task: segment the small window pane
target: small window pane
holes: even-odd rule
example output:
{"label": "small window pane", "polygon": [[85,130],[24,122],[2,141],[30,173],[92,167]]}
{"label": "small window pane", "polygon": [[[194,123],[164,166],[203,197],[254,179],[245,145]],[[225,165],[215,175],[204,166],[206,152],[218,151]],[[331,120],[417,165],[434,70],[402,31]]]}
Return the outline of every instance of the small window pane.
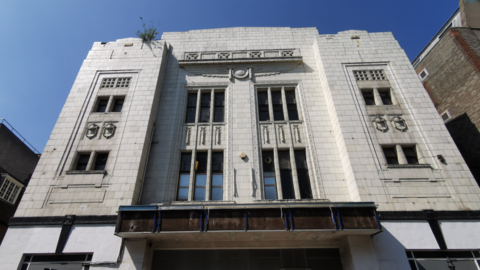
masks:
{"label": "small window pane", "polygon": [[78,159],[77,163],[76,170],[86,170],[87,168],[88,163],[90,156],[90,154],[81,154]]}
{"label": "small window pane", "polygon": [[178,192],[177,200],[188,200],[188,188],[180,188],[179,187]]}
{"label": "small window pane", "polygon": [[212,190],[212,200],[216,201],[220,201],[223,200],[223,188],[213,187]]}
{"label": "small window pane", "polygon": [[283,199],[295,199],[295,195],[294,191],[292,174],[291,167],[290,157],[290,153],[287,149],[286,151],[278,151],[278,153],[280,164],[280,175],[282,187],[282,191]]}
{"label": "small window pane", "polygon": [[399,164],[396,152],[393,147],[384,147],[383,150],[384,154],[388,164]]}
{"label": "small window pane", "polygon": [[202,186],[202,187],[206,185],[206,175],[204,174],[200,174],[196,176],[196,186]]}
{"label": "small window pane", "polygon": [[265,173],[264,176],[265,185],[275,185],[275,179],[274,174],[272,177],[268,177],[266,174],[268,173]]}
{"label": "small window pane", "polygon": [[202,93],[201,96],[201,107],[200,122],[210,122],[210,109],[211,97],[211,93],[209,92],[207,93]]}
{"label": "small window pane", "polygon": [[214,100],[215,98],[215,103],[214,118],[214,122],[224,122],[224,93],[215,93]]}
{"label": "small window pane", "polygon": [[188,94],[187,107],[187,111],[185,123],[193,123],[195,122],[196,108],[197,98],[197,94],[195,93],[190,93],[192,94]]}
{"label": "small window pane", "polygon": [[195,189],[195,193],[194,200],[197,201],[204,201],[205,199],[205,188],[203,187],[196,187]]}
{"label": "small window pane", "polygon": [[97,156],[95,162],[94,170],[105,170],[106,165],[108,157],[108,153],[104,154],[97,154]]}
{"label": "small window pane", "polygon": [[212,186],[223,186],[223,175],[219,174],[216,174],[212,175]]}
{"label": "small window pane", "polygon": [[96,112],[105,112],[107,108],[108,103],[108,99],[102,98],[103,99],[99,99],[98,102],[96,110]]}
{"label": "small window pane", "polygon": [[281,92],[279,91],[273,91],[271,92],[273,108],[274,115],[274,119],[275,121],[284,120],[283,108],[282,103]]}
{"label": "small window pane", "polygon": [[299,120],[297,109],[297,107],[295,95],[295,91],[285,91],[286,98],[288,111],[289,120]]}
{"label": "small window pane", "polygon": [[112,112],[121,112],[123,107],[124,102],[124,98],[115,98],[114,103],[112,110]]}
{"label": "small window pane", "polygon": [[190,180],[190,175],[188,174],[182,174],[181,176],[180,174],[179,186],[182,187],[187,187],[188,189]]}
{"label": "small window pane", "polygon": [[409,165],[410,164],[418,164],[418,160],[416,150],[415,152],[415,147],[408,147],[402,146],[403,151]]}
{"label": "small window pane", "polygon": [[181,158],[180,172],[190,172],[191,166],[191,153],[182,153]]}
{"label": "small window pane", "polygon": [[269,119],[268,99],[268,95],[267,92],[258,92],[257,95],[258,95],[259,113],[259,121],[268,121]]}
{"label": "small window pane", "polygon": [[223,152],[213,152],[212,155],[212,171],[215,172],[223,172]]}
{"label": "small window pane", "polygon": [[209,107],[207,108],[202,107],[201,109],[200,120],[198,121],[203,122],[209,122],[210,120],[210,109]]}
{"label": "small window pane", "polygon": [[367,90],[362,90],[362,94],[365,101],[366,105],[375,105],[373,90],[374,89],[371,89]]}
{"label": "small window pane", "polygon": [[390,89],[379,89],[379,94],[382,100],[383,105],[393,105],[390,93]]}
{"label": "small window pane", "polygon": [[206,152],[198,152],[197,155],[197,160],[195,166],[195,171],[198,173],[206,173],[207,169],[207,163],[208,153]]}
{"label": "small window pane", "polygon": [[265,198],[269,200],[273,200],[277,199],[276,188],[275,186],[266,186],[265,189]]}
{"label": "small window pane", "polygon": [[300,191],[300,195],[302,199],[309,199],[313,198],[310,182],[307,163],[305,150],[295,150],[294,153],[295,157],[295,161],[297,168],[297,172],[298,180]]}

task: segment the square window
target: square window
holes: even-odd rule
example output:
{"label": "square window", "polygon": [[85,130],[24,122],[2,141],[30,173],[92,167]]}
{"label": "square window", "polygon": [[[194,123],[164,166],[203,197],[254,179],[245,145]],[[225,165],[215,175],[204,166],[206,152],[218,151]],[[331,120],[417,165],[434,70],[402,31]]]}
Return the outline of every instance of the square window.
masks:
{"label": "square window", "polygon": [[393,105],[390,89],[386,88],[387,89],[378,89],[379,94],[381,98],[383,105]]}
{"label": "square window", "polygon": [[416,148],[415,146],[402,146],[402,149],[405,156],[407,160],[408,164],[419,164],[417,155]]}
{"label": "square window", "polygon": [[367,74],[367,71],[354,71],[354,75],[356,80],[359,81],[365,81],[369,80],[369,78]]}
{"label": "square window", "polygon": [[115,86],[116,78],[104,78],[102,81],[100,88],[113,88]]}
{"label": "square window", "polygon": [[118,78],[116,84],[115,88],[128,88],[130,83],[131,78]]}
{"label": "square window", "polygon": [[100,153],[96,155],[96,157],[95,162],[93,170],[105,170],[106,165],[108,157],[108,153]]}
{"label": "square window", "polygon": [[108,104],[109,99],[107,98],[109,97],[100,97],[97,102],[97,106],[96,107],[95,112],[106,112]]}
{"label": "square window", "polygon": [[387,164],[399,164],[397,154],[394,147],[392,146],[384,146],[382,147],[386,160],[387,160]]}
{"label": "square window", "polygon": [[123,107],[124,101],[125,98],[123,97],[115,97],[114,99],[114,103],[112,108],[112,112],[121,112]]}
{"label": "square window", "polygon": [[375,103],[373,89],[362,89],[362,93],[364,100],[367,106],[368,105],[375,105]]}
{"label": "square window", "polygon": [[88,160],[89,162],[90,157],[90,153],[86,153],[84,154],[80,154],[78,157],[78,159],[76,165],[75,170],[83,171],[87,170]]}
{"label": "square window", "polygon": [[374,81],[385,80],[386,78],[384,74],[383,70],[370,70],[370,73],[371,77]]}

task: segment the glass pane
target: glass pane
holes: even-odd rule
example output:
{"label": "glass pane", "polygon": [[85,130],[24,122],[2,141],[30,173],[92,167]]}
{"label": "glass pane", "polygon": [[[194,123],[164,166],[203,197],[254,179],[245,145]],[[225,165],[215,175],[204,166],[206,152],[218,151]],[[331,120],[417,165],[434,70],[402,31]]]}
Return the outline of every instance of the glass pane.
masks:
{"label": "glass pane", "polygon": [[390,91],[389,89],[379,90],[379,94],[382,100],[384,106],[385,105],[392,105],[391,94],[390,96]]}
{"label": "glass pane", "polygon": [[258,104],[261,105],[268,105],[268,96],[267,92],[258,92]]}
{"label": "glass pane", "polygon": [[197,173],[206,173],[207,167],[207,163],[208,153],[206,152],[198,152],[197,155],[197,159],[196,168],[195,168]]}
{"label": "glass pane", "polygon": [[186,123],[193,123],[195,122],[195,118],[196,110],[195,108],[188,108],[187,111],[186,119]]}
{"label": "glass pane", "polygon": [[274,166],[274,160],[273,151],[263,151],[262,154],[263,171],[266,172],[273,172],[275,171]]}
{"label": "glass pane", "polygon": [[97,108],[96,112],[105,112],[107,107],[108,101],[108,99],[100,99],[98,102]]}
{"label": "glass pane", "polygon": [[182,153],[181,158],[180,172],[190,172],[191,166],[191,153]]}
{"label": "glass pane", "polygon": [[97,154],[96,160],[95,161],[94,170],[104,170],[107,162],[108,156],[108,154]]}
{"label": "glass pane", "polygon": [[206,185],[206,174],[200,174],[196,176],[196,180],[195,184],[198,188],[198,186],[202,186],[205,187]]}
{"label": "glass pane", "polygon": [[217,107],[215,108],[214,117],[214,122],[224,122],[224,107]]}
{"label": "glass pane", "polygon": [[179,185],[180,187],[184,187],[188,188],[189,187],[190,175],[188,174],[182,174],[181,176],[180,174]]}
{"label": "glass pane", "polygon": [[223,200],[223,188],[212,188],[212,200]]}
{"label": "glass pane", "polygon": [[273,105],[274,116],[274,120],[279,121],[284,120],[283,108],[282,105]]}
{"label": "glass pane", "polygon": [[268,105],[260,105],[259,108],[259,121],[265,121],[269,120],[269,116]]}
{"label": "glass pane", "polygon": [[368,90],[370,91],[362,91],[362,94],[364,98],[366,105],[375,105],[374,97],[373,92],[373,90]]}
{"label": "glass pane", "polygon": [[272,104],[277,105],[275,104],[280,105],[282,104],[281,92],[279,91],[273,91],[271,92],[272,100]]}
{"label": "glass pane", "polygon": [[209,122],[210,120],[210,108],[208,107],[202,107],[201,110],[200,120],[198,121],[203,122]]}
{"label": "glass pane", "polygon": [[196,107],[197,99],[197,95],[196,93],[192,93],[188,95],[188,98],[187,107],[191,107],[195,108]]}
{"label": "glass pane", "polygon": [[297,110],[296,105],[288,105],[288,110],[289,120],[299,120],[298,114]]}
{"label": "glass pane", "polygon": [[179,188],[178,190],[178,194],[177,199],[180,200],[188,200],[188,188]]}
{"label": "glass pane", "polygon": [[417,155],[415,149],[415,147],[402,147],[404,154],[407,160],[408,164],[418,164],[418,160]]}
{"label": "glass pane", "polygon": [[286,151],[278,151],[278,155],[280,162],[280,169],[291,169],[290,156],[290,154],[288,150]]}
{"label": "glass pane", "polygon": [[282,188],[283,199],[295,199],[295,196],[293,184],[293,180],[291,170],[280,170],[280,172]]}
{"label": "glass pane", "polygon": [[389,148],[383,148],[383,151],[388,164],[399,164],[398,161],[398,159],[395,151],[393,147],[392,149],[391,147]]}
{"label": "glass pane", "polygon": [[201,187],[203,188],[197,188],[196,186],[195,191],[194,200],[199,201],[204,201],[205,199],[205,188]]}
{"label": "glass pane", "polygon": [[264,177],[265,185],[275,185],[275,177]]}
{"label": "glass pane", "polygon": [[77,163],[76,170],[86,170],[87,166],[90,156],[90,154],[81,154],[79,158]]}
{"label": "glass pane", "polygon": [[277,199],[276,188],[275,186],[266,186],[265,189],[265,198],[268,199]]}
{"label": "glass pane", "polygon": [[212,186],[223,186],[223,175],[219,174],[213,174],[212,177]]}
{"label": "glass pane", "polygon": [[212,171],[215,172],[223,172],[223,152],[213,152],[212,155]]}
{"label": "glass pane", "polygon": [[121,112],[122,108],[123,108],[124,100],[123,98],[119,99],[115,99],[113,109],[112,107],[112,112]]}
{"label": "glass pane", "polygon": [[215,106],[218,106],[223,107],[224,105],[224,93],[215,93]]}
{"label": "glass pane", "polygon": [[204,107],[206,107],[204,106],[210,107],[211,98],[211,94],[209,93],[202,93],[201,96],[201,106]]}
{"label": "glass pane", "polygon": [[296,104],[295,91],[285,91],[285,93],[287,104]]}

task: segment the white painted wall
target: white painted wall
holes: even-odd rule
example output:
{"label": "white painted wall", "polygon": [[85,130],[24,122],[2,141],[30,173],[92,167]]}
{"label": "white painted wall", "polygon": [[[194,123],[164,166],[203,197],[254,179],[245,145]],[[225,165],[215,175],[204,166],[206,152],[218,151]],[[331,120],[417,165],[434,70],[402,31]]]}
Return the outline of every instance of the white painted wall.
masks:
{"label": "white painted wall", "polygon": [[[382,224],[384,231],[382,234],[390,234],[406,249],[439,249],[439,247],[427,221],[385,221],[387,222],[382,222]],[[379,241],[379,246],[381,241],[389,241],[390,237],[383,237],[384,239],[379,235],[375,237],[383,240]]]}
{"label": "white painted wall", "polygon": [[480,221],[472,221],[464,220],[462,221],[439,221],[440,226],[446,242],[448,249],[480,249]]}
{"label": "white painted wall", "polygon": [[[17,270],[24,253],[54,253],[56,248],[61,230],[61,226],[36,226],[34,227],[10,227],[0,247],[0,269],[5,270]],[[114,225],[75,225],[72,229],[64,249],[64,253],[71,253],[94,252],[92,262],[96,263],[108,261],[116,262],[121,246],[121,238],[114,236]]]}
{"label": "white painted wall", "polygon": [[94,226],[90,225],[74,225],[71,231],[66,245],[64,249],[64,253],[77,252],[93,252],[92,263],[106,262],[116,262],[119,254],[121,243],[121,238],[114,235],[115,225],[98,225]]}
{"label": "white painted wall", "polygon": [[395,236],[391,234],[389,230],[385,227],[384,223],[381,224],[384,225],[384,231],[381,233],[373,236],[373,242],[378,259],[380,267],[380,269],[398,270],[403,269],[409,269],[408,260],[406,256],[405,249],[406,249]]}

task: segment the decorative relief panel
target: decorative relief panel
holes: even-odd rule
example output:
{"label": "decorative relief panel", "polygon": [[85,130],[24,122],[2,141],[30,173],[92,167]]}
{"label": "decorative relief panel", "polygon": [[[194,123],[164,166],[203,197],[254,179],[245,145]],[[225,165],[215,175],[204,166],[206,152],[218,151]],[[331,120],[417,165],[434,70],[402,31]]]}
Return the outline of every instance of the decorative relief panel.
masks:
{"label": "decorative relief panel", "polygon": [[408,128],[408,127],[404,118],[400,115],[378,115],[376,116],[371,116],[371,121],[375,129],[383,133],[398,132],[406,132]]}
{"label": "decorative relief panel", "polygon": [[296,144],[297,143],[301,143],[302,141],[301,142],[300,130],[299,125],[293,125],[294,136]]}
{"label": "decorative relief panel", "polygon": [[395,129],[396,129],[403,132],[407,130],[407,125],[404,119],[400,116],[396,116],[392,118],[392,123]]}
{"label": "decorative relief panel", "polygon": [[268,126],[263,126],[262,129],[263,127],[262,131],[263,139],[265,144],[269,144],[270,142],[269,133]]}
{"label": "decorative relief panel", "polygon": [[91,123],[87,125],[85,136],[90,139],[94,138],[97,134],[98,132],[99,126],[94,123]]}
{"label": "decorative relief panel", "polygon": [[221,145],[221,127],[215,127],[215,145]]}
{"label": "decorative relief panel", "polygon": [[374,118],[373,121],[372,121],[376,129],[382,132],[387,132],[389,128],[388,129],[387,121],[382,117],[380,116],[378,116]]}
{"label": "decorative relief panel", "polygon": [[186,60],[216,59],[231,59],[254,58],[272,58],[291,57],[300,56],[300,52],[296,49],[292,49],[284,50],[276,49],[278,50],[272,50],[242,51],[220,52],[189,52],[185,53],[184,58]]}
{"label": "decorative relief panel", "polygon": [[206,139],[206,134],[207,136],[206,131],[207,133],[206,129],[208,128],[204,127],[200,127],[200,132],[199,137],[200,135],[199,145],[205,145]]}
{"label": "decorative relief panel", "polygon": [[191,127],[187,127],[186,129],[185,142],[186,145],[190,145],[191,133],[191,129],[192,129]]}
{"label": "decorative relief panel", "polygon": [[283,125],[279,125],[278,128],[279,139],[281,143],[285,143],[286,142],[285,137],[284,127]]}
{"label": "decorative relief panel", "polygon": [[116,126],[112,123],[108,123],[104,126],[103,131],[103,136],[108,139],[114,136],[116,130]]}

